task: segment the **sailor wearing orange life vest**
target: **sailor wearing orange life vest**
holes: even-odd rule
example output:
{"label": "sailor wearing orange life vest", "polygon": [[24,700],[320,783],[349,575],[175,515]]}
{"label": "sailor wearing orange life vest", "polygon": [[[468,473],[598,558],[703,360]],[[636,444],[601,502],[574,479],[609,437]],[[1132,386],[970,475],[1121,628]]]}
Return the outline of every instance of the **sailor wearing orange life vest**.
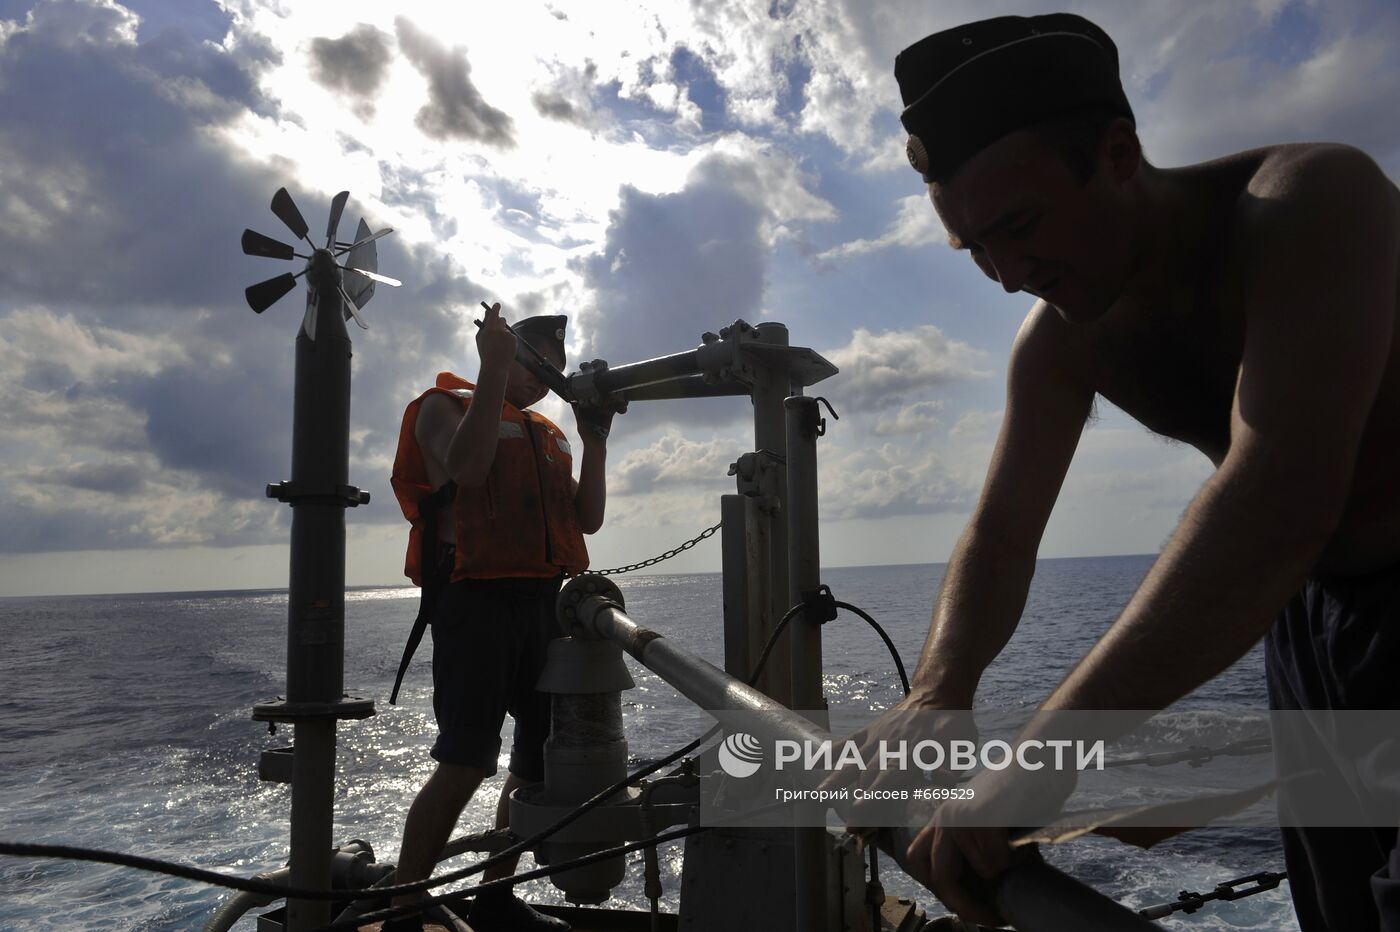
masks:
{"label": "sailor wearing orange life vest", "polygon": [[[396,876],[399,884],[428,877],[467,802],[485,777],[495,773],[504,712],[516,719],[509,771],[497,808],[497,828],[507,825],[509,794],[517,787],[543,779],[543,743],[548,731],[548,698],[533,691],[550,637],[557,636],[553,602],[563,575],[581,573],[589,561],[582,537],[600,529],[604,517],[606,440],[612,413],[575,408],[583,453],[577,482],[571,477],[572,450],[557,426],[527,408],[546,396],[547,388],[516,360],[517,333],[563,370],[563,317],[534,317],[508,329],[497,304],[489,308],[475,339],[482,365],[475,386],[447,373],[406,411],[404,433],[395,467],[395,491],[411,520],[426,492],[453,481],[457,489],[453,503],[432,522],[415,522],[415,531],[435,522],[440,554],[452,552],[449,582],[437,599],[432,618],[435,714],[440,732],[431,754],[439,763],[409,809]],[[469,923],[476,929],[567,930],[565,922],[537,913],[507,891],[476,897]],[[417,536],[409,547],[408,574],[426,585],[435,568],[420,566]],[[482,875],[482,883],[514,873],[515,860],[496,864]]]}

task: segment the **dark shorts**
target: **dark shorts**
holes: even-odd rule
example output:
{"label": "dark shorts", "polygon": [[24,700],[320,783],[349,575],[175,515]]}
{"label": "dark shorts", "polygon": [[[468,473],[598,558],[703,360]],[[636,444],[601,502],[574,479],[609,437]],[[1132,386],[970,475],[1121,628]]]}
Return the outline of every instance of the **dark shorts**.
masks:
{"label": "dark shorts", "polygon": [[[1265,665],[1271,708],[1279,710],[1322,709],[1335,710],[1400,709],[1400,570],[1399,566],[1361,577],[1312,579],[1287,604],[1265,638]],[[1395,824],[1375,827],[1283,828],[1283,844],[1291,894],[1302,932],[1400,932],[1400,851]],[[1274,736],[1281,774],[1328,766],[1335,779],[1363,794],[1373,790],[1368,773],[1348,765],[1349,755],[1339,753],[1324,733],[1301,733],[1307,723],[1297,724],[1294,734]]]}
{"label": "dark shorts", "polygon": [[461,580],[446,586],[437,602],[431,627],[433,642],[433,706],[439,732],[430,754],[441,763],[481,768],[488,776],[496,774],[504,717],[508,712],[515,721],[509,771],[530,782],[543,780],[543,746],[549,730],[550,698],[534,690],[545,663],[548,642],[561,634],[555,618],[555,600],[562,580]]}

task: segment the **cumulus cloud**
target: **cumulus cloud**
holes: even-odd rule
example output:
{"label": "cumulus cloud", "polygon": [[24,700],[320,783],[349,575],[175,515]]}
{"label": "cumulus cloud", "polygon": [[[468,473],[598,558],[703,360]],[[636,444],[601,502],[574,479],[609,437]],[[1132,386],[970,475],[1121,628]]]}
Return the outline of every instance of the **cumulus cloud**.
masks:
{"label": "cumulus cloud", "polygon": [[314,38],[309,47],[313,78],[328,89],[345,93],[359,99],[362,105],[368,107],[366,113],[372,116],[373,110],[368,104],[380,88],[391,60],[390,36],[369,24],[360,23],[341,37],[334,39],[323,37]]}
{"label": "cumulus cloud", "polygon": [[[238,255],[237,236],[244,224],[289,239],[266,208],[272,191],[288,181],[280,171],[251,161],[223,138],[232,118],[265,107],[252,67],[273,60],[250,35],[226,47],[191,41],[170,30],[138,42],[135,17],[110,4],[49,1],[0,35],[0,236],[0,412],[0,467],[16,479],[0,489],[0,516],[8,552],[207,543],[219,545],[265,542],[286,526],[286,509],[261,497],[264,483],[286,477],[290,456],[293,341],[304,302],[300,288],[259,318],[242,301],[242,287],[291,266]],[[447,256],[406,248],[391,238],[380,242],[381,268],[407,280],[402,309],[391,310],[399,296],[384,288],[366,313],[376,328],[356,338],[351,481],[372,490],[379,505],[359,512],[360,520],[397,520],[386,478],[401,408],[439,369],[454,366],[461,307],[482,293]],[[313,228],[323,216],[328,197],[291,186]],[[359,217],[359,205],[352,203],[342,227]]]}
{"label": "cumulus cloud", "polygon": [[944,405],[940,400],[918,402],[901,407],[893,418],[882,418],[875,423],[872,432],[877,436],[895,436],[914,435],[927,432],[941,425],[941,421],[938,415]]}
{"label": "cumulus cloud", "polygon": [[913,247],[925,246],[931,241],[944,240],[945,232],[927,197],[923,195],[915,195],[900,199],[895,217],[887,229],[878,237],[857,239],[840,244],[815,256],[814,260],[820,262],[846,258],[876,252],[892,246]]}
{"label": "cumulus cloud", "polygon": [[694,346],[703,330],[741,318],[756,321],[760,315],[768,262],[768,231],[775,218],[765,196],[772,180],[752,162],[712,154],[697,166],[681,192],[653,195],[626,186],[621,192],[619,207],[612,212],[602,250],[575,263],[597,302],[588,354],[628,362],[682,349],[687,341]]}
{"label": "cumulus cloud", "polygon": [[966,511],[970,509],[979,490],[981,477],[953,469],[935,454],[926,450],[887,442],[879,447],[858,450],[826,461],[823,466],[821,481],[823,517],[837,520]]}
{"label": "cumulus cloud", "polygon": [[838,403],[857,411],[874,411],[901,403],[908,397],[942,385],[987,377],[992,373],[980,367],[986,360],[986,354],[962,341],[950,338],[934,325],[923,325],[907,330],[872,333],[863,327],[856,328],[848,345],[822,353],[842,371],[823,389]]}
{"label": "cumulus cloud", "polygon": [[994,436],[1000,425],[1004,414],[1003,410],[991,411],[974,410],[966,412],[954,424],[949,432],[951,436],[962,438],[985,438]]}
{"label": "cumulus cloud", "polygon": [[438,140],[469,139],[500,147],[514,146],[513,121],[509,115],[485,102],[480,92],[470,78],[471,68],[464,49],[449,49],[401,16],[395,22],[400,46],[409,60],[428,81],[429,102],[417,112],[415,123],[427,135]]}
{"label": "cumulus cloud", "polygon": [[629,451],[611,471],[609,481],[610,491],[623,495],[710,484],[720,486],[732,484],[734,480],[727,477],[728,467],[751,447],[751,442],[728,438],[713,438],[707,441],[691,441],[674,428],[668,430],[656,441],[645,447]]}

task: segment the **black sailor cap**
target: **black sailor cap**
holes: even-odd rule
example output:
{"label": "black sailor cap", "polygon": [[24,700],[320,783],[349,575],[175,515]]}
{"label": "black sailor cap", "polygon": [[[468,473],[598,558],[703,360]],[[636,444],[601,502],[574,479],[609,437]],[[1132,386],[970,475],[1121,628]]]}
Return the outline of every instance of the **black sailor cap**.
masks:
{"label": "black sailor cap", "polygon": [[1117,47],[1099,26],[1076,14],[1058,13],[1028,17],[1006,16],[970,23],[930,35],[900,52],[895,60],[895,74],[905,108],[899,118],[910,135],[906,151],[912,164],[928,182],[948,180],[969,157],[1011,132],[1087,109],[1101,109],[1134,120],[1120,81]]}
{"label": "black sailor cap", "polygon": [[567,322],[567,315],[541,315],[522,319],[511,327],[518,337],[524,338],[535,350],[543,353],[547,350],[553,350],[561,360],[565,359],[565,330]]}

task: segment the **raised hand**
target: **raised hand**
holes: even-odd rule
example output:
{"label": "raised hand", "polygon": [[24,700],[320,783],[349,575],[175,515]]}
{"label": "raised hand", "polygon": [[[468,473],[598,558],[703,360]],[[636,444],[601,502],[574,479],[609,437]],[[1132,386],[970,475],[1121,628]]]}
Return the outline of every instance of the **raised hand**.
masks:
{"label": "raised hand", "polygon": [[500,312],[500,304],[496,303],[488,306],[481,302],[486,309],[484,318],[476,335],[476,344],[483,369],[502,371],[506,370],[516,357],[517,339],[515,335],[509,328]]}

